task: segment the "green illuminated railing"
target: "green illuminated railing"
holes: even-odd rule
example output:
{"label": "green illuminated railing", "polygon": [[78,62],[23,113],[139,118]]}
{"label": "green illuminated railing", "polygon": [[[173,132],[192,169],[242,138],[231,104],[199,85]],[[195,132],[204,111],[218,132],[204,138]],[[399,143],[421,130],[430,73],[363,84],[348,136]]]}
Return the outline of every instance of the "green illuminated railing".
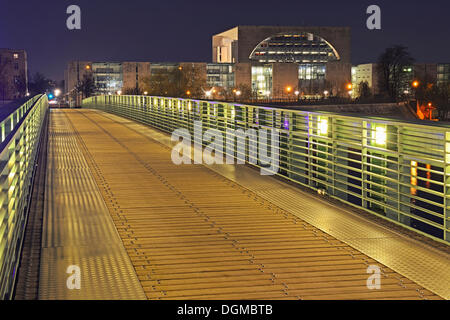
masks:
{"label": "green illuminated railing", "polygon": [[37,95],[29,100],[0,123],[1,132],[0,175],[0,184],[1,188],[0,195],[0,299],[7,299],[11,298],[17,272],[27,217],[27,211],[31,194],[32,180],[41,131],[48,104],[47,95]]}
{"label": "green illuminated railing", "polygon": [[[379,118],[368,118],[348,116],[323,112],[309,112],[218,102],[173,98],[138,96],[98,96],[83,100],[83,107],[99,109],[137,121],[170,133],[179,128],[187,129],[193,135],[194,121],[202,121],[203,131],[213,128],[225,134],[227,129],[254,129],[275,128],[279,134],[279,176],[362,209],[434,239],[448,244],[450,240],[450,127],[438,123],[434,125]],[[235,150],[231,156],[239,156]],[[226,144],[230,142],[227,137]]]}

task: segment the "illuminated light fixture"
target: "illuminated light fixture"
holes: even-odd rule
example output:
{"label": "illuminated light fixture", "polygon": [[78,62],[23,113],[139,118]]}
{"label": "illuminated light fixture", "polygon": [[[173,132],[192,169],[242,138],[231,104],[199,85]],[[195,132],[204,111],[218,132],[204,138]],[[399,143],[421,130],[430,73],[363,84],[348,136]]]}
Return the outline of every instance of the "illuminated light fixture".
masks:
{"label": "illuminated light fixture", "polygon": [[412,82],[412,86],[415,88],[417,88],[419,85],[419,81],[416,80]]}
{"label": "illuminated light fixture", "polygon": [[292,93],[292,87],[291,86],[287,86],[286,88],[286,92],[290,93],[291,91]]}
{"label": "illuminated light fixture", "polygon": [[351,83],[348,83],[350,84],[346,84],[348,85],[346,86],[348,90],[352,90],[353,87]]}
{"label": "illuminated light fixture", "polygon": [[121,95],[122,93],[122,91],[120,90],[116,92],[118,93],[116,94]]}
{"label": "illuminated light fixture", "polygon": [[188,96],[191,95],[191,91],[189,90],[187,90],[186,93]]}
{"label": "illuminated light fixture", "polygon": [[91,68],[90,65],[86,65],[85,69],[88,70],[92,69]]}
{"label": "illuminated light fixture", "polygon": [[148,92],[146,91],[145,90],[144,95],[148,95]]}
{"label": "illuminated light fixture", "polygon": [[298,96],[300,92],[297,90],[294,92],[296,96]]}
{"label": "illuminated light fixture", "polygon": [[55,97],[57,97],[61,94],[61,90],[59,89],[55,89],[54,92]]}
{"label": "illuminated light fixture", "polygon": [[372,138],[376,139],[375,140],[375,143],[379,145],[385,145],[386,143],[387,134],[386,133],[386,128],[379,126],[374,129],[376,130],[372,132]]}
{"label": "illuminated light fixture", "polygon": [[211,93],[212,95],[211,89],[210,91],[206,91],[205,93],[206,97],[209,97],[207,98],[211,97]]}
{"label": "illuminated light fixture", "polygon": [[319,135],[327,135],[328,133],[328,119],[324,117],[320,117],[319,115],[318,120],[318,129]]}
{"label": "illuminated light fixture", "polygon": [[238,90],[234,93],[238,96],[242,95],[241,94],[241,91]]}

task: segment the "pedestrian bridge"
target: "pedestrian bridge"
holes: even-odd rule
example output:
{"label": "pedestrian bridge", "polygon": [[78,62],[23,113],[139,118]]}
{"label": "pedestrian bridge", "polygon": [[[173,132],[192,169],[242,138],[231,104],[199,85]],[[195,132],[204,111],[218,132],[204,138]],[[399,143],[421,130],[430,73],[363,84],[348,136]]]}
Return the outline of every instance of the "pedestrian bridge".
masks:
{"label": "pedestrian bridge", "polygon": [[[225,103],[173,98],[134,96],[101,96],[85,99],[81,109],[48,109],[47,96],[36,96],[2,122],[0,246],[0,288],[2,298],[29,299],[450,299],[448,179],[450,172],[450,127],[377,118],[364,118],[317,112],[307,112]],[[179,141],[172,141],[170,134],[176,130],[194,136],[200,122],[202,135],[210,128],[226,137],[219,144],[230,159],[244,159],[248,164],[177,164],[173,162],[173,148]],[[277,152],[278,167],[273,175],[260,175],[269,168],[252,151],[252,142],[259,148],[264,147],[256,135],[247,135],[248,143],[239,149],[236,129],[276,131],[278,143],[268,133],[267,150]],[[195,152],[212,143],[203,138],[187,155],[195,160]],[[214,152],[203,156],[217,159],[217,147]]]}

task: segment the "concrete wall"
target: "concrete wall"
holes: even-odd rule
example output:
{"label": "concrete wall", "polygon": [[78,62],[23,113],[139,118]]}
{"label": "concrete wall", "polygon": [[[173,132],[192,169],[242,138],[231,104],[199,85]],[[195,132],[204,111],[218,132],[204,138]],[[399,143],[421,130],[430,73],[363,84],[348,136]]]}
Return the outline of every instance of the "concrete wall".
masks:
{"label": "concrete wall", "polygon": [[92,73],[92,67],[91,69],[92,61],[72,61],[69,62],[65,72],[65,79],[66,93],[70,93],[71,91],[75,89],[79,81],[82,81],[84,76]]}
{"label": "concrete wall", "polygon": [[150,62],[123,62],[122,66],[123,78],[123,91],[129,89],[134,89],[138,85],[141,89],[143,86],[143,80],[148,77],[150,77]]}
{"label": "concrete wall", "polygon": [[235,75],[235,85],[236,87],[245,86],[249,86],[251,89],[251,63],[238,63],[234,65]]}
{"label": "concrete wall", "polygon": [[[298,75],[298,68],[299,68],[297,63],[272,63],[272,84],[273,82],[272,91],[272,97],[275,99],[281,99],[295,96],[294,93],[298,88],[298,82],[299,84]],[[287,87],[291,88],[290,92],[285,91]]]}
{"label": "concrete wall", "polygon": [[348,97],[348,91],[346,87],[347,84],[351,83],[351,63],[346,63],[339,61],[334,61],[326,63],[326,80],[331,86],[331,94],[343,97]]}

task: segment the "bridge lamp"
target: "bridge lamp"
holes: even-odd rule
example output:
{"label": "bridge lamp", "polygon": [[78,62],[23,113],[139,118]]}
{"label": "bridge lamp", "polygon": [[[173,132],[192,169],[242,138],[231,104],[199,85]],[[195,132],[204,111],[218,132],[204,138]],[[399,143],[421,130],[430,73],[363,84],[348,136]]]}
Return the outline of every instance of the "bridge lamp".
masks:
{"label": "bridge lamp", "polygon": [[325,117],[320,117],[319,115],[318,120],[318,133],[321,135],[327,135],[328,133],[328,119]]}
{"label": "bridge lamp", "polygon": [[381,126],[377,126],[379,127],[375,127],[375,131],[372,132],[372,137],[375,141],[376,144],[381,145],[385,145],[386,143],[387,137],[386,128]]}

